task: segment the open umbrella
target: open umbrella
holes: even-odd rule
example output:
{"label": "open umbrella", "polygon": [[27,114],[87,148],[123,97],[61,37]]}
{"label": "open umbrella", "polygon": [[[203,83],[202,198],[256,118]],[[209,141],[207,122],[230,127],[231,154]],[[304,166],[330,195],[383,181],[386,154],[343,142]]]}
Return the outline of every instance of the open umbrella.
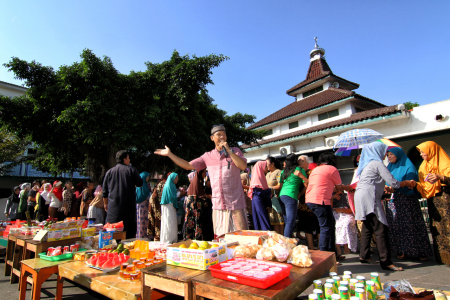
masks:
{"label": "open umbrella", "polygon": [[[335,153],[336,156],[346,156],[357,155],[361,153],[357,150],[362,148],[366,145],[357,145],[359,146],[343,147],[339,148]],[[388,146],[388,150],[395,147],[400,147],[401,149],[401,146],[392,141],[388,139],[383,138],[375,141],[376,142],[380,142],[385,144]]]}
{"label": "open umbrella", "polygon": [[342,133],[339,137],[334,147],[334,148],[338,148],[347,147],[357,146],[370,143],[383,138],[383,134],[382,134],[371,129],[354,129],[349,131]]}

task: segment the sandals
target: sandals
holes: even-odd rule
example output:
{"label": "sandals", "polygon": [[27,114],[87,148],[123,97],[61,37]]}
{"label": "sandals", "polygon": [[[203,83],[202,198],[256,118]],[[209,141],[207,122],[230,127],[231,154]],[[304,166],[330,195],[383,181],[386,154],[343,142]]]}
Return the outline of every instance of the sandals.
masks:
{"label": "sandals", "polygon": [[378,264],[378,262],[373,261],[375,260],[370,259],[366,259],[362,260],[364,259],[359,259],[360,263],[365,264]]}
{"label": "sandals", "polygon": [[405,260],[406,258],[405,254],[401,254],[403,255],[397,255],[397,258],[401,260]]}
{"label": "sandals", "polygon": [[338,254],[336,257],[336,261],[338,261],[346,259],[346,257],[341,254]]}
{"label": "sandals", "polygon": [[389,266],[385,266],[381,268],[384,270],[397,271],[404,271],[401,267],[397,267],[393,265]]}

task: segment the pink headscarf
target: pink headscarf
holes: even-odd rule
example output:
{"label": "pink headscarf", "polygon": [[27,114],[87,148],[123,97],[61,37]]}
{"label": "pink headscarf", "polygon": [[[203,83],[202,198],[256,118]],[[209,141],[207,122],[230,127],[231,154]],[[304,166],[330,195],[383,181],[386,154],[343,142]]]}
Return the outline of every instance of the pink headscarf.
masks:
{"label": "pink headscarf", "polygon": [[101,191],[102,193],[102,186],[100,185],[98,185],[95,190],[94,193],[94,197],[96,197]]}
{"label": "pink headscarf", "polygon": [[267,161],[263,160],[265,161],[260,161],[256,163],[252,171],[252,175],[251,180],[248,196],[252,199],[253,195],[253,188],[260,188],[264,190],[269,188],[267,182],[265,175],[265,170],[267,163]]}

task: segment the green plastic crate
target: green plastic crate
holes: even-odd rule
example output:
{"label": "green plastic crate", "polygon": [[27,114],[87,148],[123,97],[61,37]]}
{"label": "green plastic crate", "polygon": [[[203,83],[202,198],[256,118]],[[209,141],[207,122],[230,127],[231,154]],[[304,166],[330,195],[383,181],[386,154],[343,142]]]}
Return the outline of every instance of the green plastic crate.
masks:
{"label": "green plastic crate", "polygon": [[[63,254],[56,256],[47,256],[45,252],[39,254],[39,257],[42,259],[50,261],[59,261],[63,260],[72,259],[74,253],[69,253]],[[87,251],[85,250],[87,249],[79,249],[81,250],[77,252]]]}

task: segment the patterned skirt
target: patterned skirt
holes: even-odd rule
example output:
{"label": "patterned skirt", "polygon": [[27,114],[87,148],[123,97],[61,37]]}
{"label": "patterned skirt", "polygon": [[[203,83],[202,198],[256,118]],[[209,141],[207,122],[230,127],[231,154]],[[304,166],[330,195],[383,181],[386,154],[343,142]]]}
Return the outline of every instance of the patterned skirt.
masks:
{"label": "patterned skirt", "polygon": [[212,203],[210,199],[206,197],[201,197],[197,198],[194,196],[188,196],[185,201],[185,217],[183,227],[183,240],[193,239],[197,240],[210,241],[214,238],[213,226],[212,217]]}
{"label": "patterned skirt", "polygon": [[391,250],[399,255],[405,254],[404,255],[424,257],[432,256],[431,247],[425,222],[422,213],[418,197],[415,195],[406,195],[397,193],[395,199],[389,201],[387,210],[386,211],[386,216],[389,226],[389,239]]}
{"label": "patterned skirt", "polygon": [[431,226],[430,227],[431,233],[433,238],[434,252],[437,261],[446,265],[450,265],[450,194],[446,193],[442,193],[442,195],[438,196],[439,194],[432,198],[428,198],[428,208],[430,219]]}
{"label": "patterned skirt", "polygon": [[145,201],[136,204],[136,215],[137,225],[136,238],[147,238],[147,234],[149,221],[148,219],[149,211],[149,199],[148,197]]}
{"label": "patterned skirt", "polygon": [[149,208],[148,213],[148,236],[153,236],[155,241],[159,241],[160,239],[161,225],[161,207],[159,199],[150,198]]}
{"label": "patterned skirt", "polygon": [[353,252],[357,252],[358,239],[356,223],[355,219],[353,214],[339,213],[333,211],[333,214],[336,221],[336,241],[335,243],[339,245],[343,245],[347,244],[349,249]]}

